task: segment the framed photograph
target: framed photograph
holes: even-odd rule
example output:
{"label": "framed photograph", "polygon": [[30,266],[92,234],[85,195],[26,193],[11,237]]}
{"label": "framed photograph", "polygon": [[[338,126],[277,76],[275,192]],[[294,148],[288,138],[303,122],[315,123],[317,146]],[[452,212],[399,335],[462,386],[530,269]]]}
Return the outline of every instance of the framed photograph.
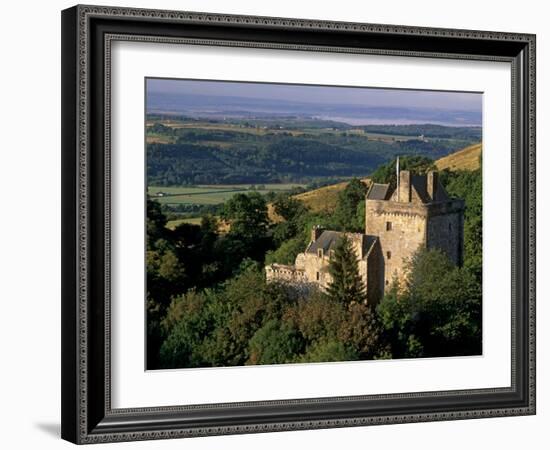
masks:
{"label": "framed photograph", "polygon": [[77,6],[62,12],[62,437],[76,444],[535,414],[535,35],[90,6]]}

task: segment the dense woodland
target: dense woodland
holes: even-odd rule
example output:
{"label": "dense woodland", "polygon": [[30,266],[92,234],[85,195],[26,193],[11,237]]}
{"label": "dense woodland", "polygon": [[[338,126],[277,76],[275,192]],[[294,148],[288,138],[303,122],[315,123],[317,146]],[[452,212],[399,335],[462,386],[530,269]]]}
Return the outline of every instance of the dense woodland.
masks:
{"label": "dense woodland", "polygon": [[[157,202],[149,198],[147,204],[147,313],[148,317],[147,368],[198,367],[369,359],[469,355],[481,353],[481,219],[481,171],[441,172],[441,179],[450,195],[466,200],[464,266],[456,267],[439,251],[419,251],[410,263],[408,283],[400,289],[395,285],[377,306],[372,308],[361,303],[365,288],[353,271],[342,271],[342,266],[353,267],[355,259],[348,241],[341,239],[330,269],[335,285],[326,292],[301,293],[283,285],[266,283],[263,268],[267,262],[292,263],[296,255],[308,244],[312,224],[319,224],[334,230],[363,232],[364,228],[364,200],[366,185],[354,178],[341,193],[336,211],[329,213],[313,213],[289,194],[263,196],[256,192],[236,194],[224,204],[218,217],[205,214],[200,225],[182,224],[172,230],[166,228],[166,218]],[[422,174],[433,166],[433,159],[418,155],[400,158],[401,167]],[[373,170],[372,178],[379,182],[395,183],[395,161]],[[272,202],[275,212],[284,220],[274,223],[268,216],[268,202]],[[219,221],[231,224],[228,231],[220,232]]]}
{"label": "dense woodland", "polygon": [[[348,177],[369,174],[384,162],[403,154],[423,156],[436,159],[480,140],[480,128],[471,127],[457,128],[434,125],[378,126],[355,127],[355,131],[380,134],[381,138],[373,138],[348,130],[349,126],[319,130],[317,121],[307,121],[308,128],[297,133],[294,123],[282,121],[276,122],[244,122],[234,121],[229,124],[214,122],[205,124],[213,128],[169,127],[157,121],[147,129],[148,136],[163,136],[164,142],[150,142],[147,146],[147,175],[149,184],[157,186],[173,186],[206,184],[309,183],[329,177]],[[429,140],[420,136],[430,136]],[[189,119],[183,125],[189,125]]]}
{"label": "dense woodland", "polygon": [[451,127],[433,124],[423,124],[421,125],[369,125],[361,127],[367,132],[394,135],[398,135],[416,137],[421,135],[428,136],[432,138],[441,138],[465,140],[473,140],[475,143],[481,141],[482,134],[481,127]]}

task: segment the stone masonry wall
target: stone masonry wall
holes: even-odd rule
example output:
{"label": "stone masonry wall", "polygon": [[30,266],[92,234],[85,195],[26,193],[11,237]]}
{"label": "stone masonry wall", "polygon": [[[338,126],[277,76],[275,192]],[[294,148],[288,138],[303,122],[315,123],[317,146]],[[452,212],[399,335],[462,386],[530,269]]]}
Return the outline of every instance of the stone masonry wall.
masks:
{"label": "stone masonry wall", "polygon": [[[325,290],[333,280],[329,272],[330,259],[330,255],[324,255],[322,258],[315,254],[306,253],[297,255],[302,259],[304,268],[305,278],[308,282],[317,283]],[[358,267],[363,282],[366,286],[367,278],[367,263],[363,260],[358,260]]]}
{"label": "stone masonry wall", "polygon": [[427,225],[427,209],[422,205],[415,206],[409,203],[402,203],[372,200],[366,200],[366,234],[378,236],[380,243],[380,247],[384,268],[384,290],[392,284],[394,278],[402,284],[405,279],[405,269],[406,263],[420,247],[426,245]]}
{"label": "stone masonry wall", "polygon": [[295,266],[279,264],[272,264],[265,267],[266,277],[266,281],[277,281],[295,283],[299,283],[307,281],[303,270],[297,269]]}
{"label": "stone masonry wall", "polygon": [[461,265],[463,256],[463,220],[462,203],[456,201],[453,208],[453,204],[445,210],[439,210],[431,207],[428,220],[427,245],[428,248],[438,248],[444,251],[454,264]]}

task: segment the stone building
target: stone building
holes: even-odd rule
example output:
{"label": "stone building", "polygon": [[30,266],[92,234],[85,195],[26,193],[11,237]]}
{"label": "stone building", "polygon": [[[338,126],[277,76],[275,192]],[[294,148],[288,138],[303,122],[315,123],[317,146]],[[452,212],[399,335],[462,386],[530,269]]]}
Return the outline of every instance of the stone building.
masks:
{"label": "stone building", "polygon": [[459,199],[450,199],[438,179],[438,174],[432,171],[425,175],[413,175],[408,171],[398,169],[397,185],[394,189],[388,184],[372,184],[366,195],[366,210],[365,233],[345,233],[327,230],[317,226],[312,229],[310,242],[305,251],[297,256],[294,265],[271,264],[265,268],[267,281],[277,281],[286,282],[306,289],[316,286],[325,289],[332,281],[328,270],[331,258],[340,237],[345,234],[351,241],[357,257],[360,275],[366,287],[367,303],[376,304],[394,280],[402,284],[405,279],[407,262],[419,248],[438,248],[445,252],[456,265],[462,264],[463,242],[463,225],[464,201]]}

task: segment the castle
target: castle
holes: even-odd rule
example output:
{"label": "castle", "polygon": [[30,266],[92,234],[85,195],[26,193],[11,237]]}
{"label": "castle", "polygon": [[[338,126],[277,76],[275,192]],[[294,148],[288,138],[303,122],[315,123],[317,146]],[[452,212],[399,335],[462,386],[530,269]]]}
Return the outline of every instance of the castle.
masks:
{"label": "castle", "polygon": [[402,284],[406,275],[406,263],[420,247],[441,249],[457,266],[462,263],[463,245],[464,201],[459,199],[450,199],[438,178],[437,172],[431,171],[424,175],[413,175],[407,170],[400,171],[397,164],[397,184],[394,189],[388,184],[373,183],[366,194],[365,205],[365,233],[348,233],[326,230],[318,226],[312,228],[310,242],[304,252],[297,255],[294,265],[271,264],[265,267],[267,280],[287,283],[307,289],[315,286],[325,289],[332,281],[328,268],[336,246],[341,236],[345,234],[351,242],[357,257],[359,272],[366,289],[366,303],[376,304],[395,279]]}

